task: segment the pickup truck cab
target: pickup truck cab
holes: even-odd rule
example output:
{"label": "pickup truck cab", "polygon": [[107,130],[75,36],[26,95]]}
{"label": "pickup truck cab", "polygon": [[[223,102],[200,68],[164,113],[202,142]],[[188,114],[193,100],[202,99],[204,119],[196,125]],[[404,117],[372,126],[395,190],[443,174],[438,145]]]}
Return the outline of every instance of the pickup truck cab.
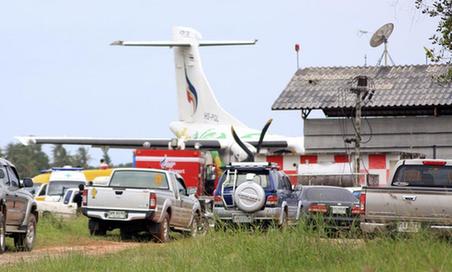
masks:
{"label": "pickup truck cab", "polygon": [[301,190],[293,190],[289,178],[273,164],[260,162],[244,162],[242,163],[233,163],[227,166],[223,174],[220,178],[216,189],[214,193],[214,204],[213,213],[220,223],[246,224],[262,222],[263,223],[273,223],[281,227],[291,224],[297,223],[300,216],[301,204],[300,196]]}
{"label": "pickup truck cab", "polygon": [[200,204],[193,194],[189,194],[181,176],[173,172],[155,169],[125,168],[118,168],[113,171],[107,186],[87,186],[83,193],[82,213],[89,218],[89,230],[91,235],[103,235],[109,230],[119,228],[122,238],[126,239],[135,233],[142,231],[150,232],[159,242],[165,242],[169,240],[169,229],[188,232],[196,236],[202,226],[201,221],[202,216]]}
{"label": "pickup truck cab", "polygon": [[23,250],[30,251],[33,247],[36,235],[36,226],[38,219],[37,205],[31,193],[25,189],[33,187],[33,181],[29,178],[25,178],[21,181],[14,165],[8,161],[0,158],[0,253],[5,252],[5,237],[9,236],[13,237],[15,246],[18,250]]}
{"label": "pickup truck cab", "polygon": [[363,187],[360,197],[360,205],[362,214],[361,223],[362,232],[371,233],[378,231],[415,232],[422,228],[448,231],[452,231],[452,160],[414,159],[412,160],[403,160],[398,162],[391,180],[390,186],[386,187]]}
{"label": "pickup truck cab", "polygon": [[75,217],[77,213],[77,204],[74,197],[79,193],[79,189],[71,188],[66,191],[63,197],[60,201],[54,202],[56,201],[41,201],[38,206],[38,212],[42,215],[48,214],[53,214],[64,218],[68,218]]}

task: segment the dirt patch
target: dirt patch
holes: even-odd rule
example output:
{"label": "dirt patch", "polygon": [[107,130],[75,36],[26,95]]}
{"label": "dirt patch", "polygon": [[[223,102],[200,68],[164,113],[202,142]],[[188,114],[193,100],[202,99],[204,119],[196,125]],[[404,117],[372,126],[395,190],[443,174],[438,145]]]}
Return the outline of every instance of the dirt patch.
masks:
{"label": "dirt patch", "polygon": [[144,244],[143,243],[129,242],[118,242],[100,241],[96,241],[96,243],[92,243],[88,245],[64,246],[58,246],[41,248],[33,250],[30,252],[7,252],[0,256],[0,266],[8,264],[13,264],[19,262],[28,262],[36,260],[42,258],[46,257],[50,257],[54,258],[68,255],[71,253],[79,253],[90,256],[95,255],[100,255],[117,252],[123,250],[136,247]]}

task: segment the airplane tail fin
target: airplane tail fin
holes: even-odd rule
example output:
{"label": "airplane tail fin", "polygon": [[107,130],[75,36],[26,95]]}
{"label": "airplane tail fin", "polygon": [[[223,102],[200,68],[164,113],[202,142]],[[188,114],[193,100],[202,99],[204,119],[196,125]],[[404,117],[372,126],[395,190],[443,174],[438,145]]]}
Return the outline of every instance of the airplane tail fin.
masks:
{"label": "airplane tail fin", "polygon": [[180,121],[196,123],[225,124],[243,127],[243,124],[223,109],[218,102],[206,77],[203,70],[199,52],[199,46],[218,46],[241,45],[254,45],[258,40],[242,41],[202,41],[200,33],[193,29],[185,27],[175,27],[173,30],[173,41],[139,41],[135,42],[125,41],[117,41],[112,43],[112,45],[132,46],[153,46],[174,47],[178,104],[179,116]]}

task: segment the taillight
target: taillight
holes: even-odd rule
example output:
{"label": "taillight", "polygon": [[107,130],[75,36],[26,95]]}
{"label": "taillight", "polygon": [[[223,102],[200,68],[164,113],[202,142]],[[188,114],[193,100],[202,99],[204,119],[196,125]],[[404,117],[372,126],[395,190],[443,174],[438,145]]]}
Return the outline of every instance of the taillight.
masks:
{"label": "taillight", "polygon": [[309,208],[308,209],[309,212],[323,213],[327,213],[328,209],[327,205],[323,204],[311,204]]}
{"label": "taillight", "polygon": [[157,206],[157,195],[154,193],[150,193],[149,198],[149,209],[155,209]]}
{"label": "taillight", "polygon": [[353,206],[351,212],[351,213],[356,215],[358,214],[362,214],[361,206],[358,204],[357,204]]}
{"label": "taillight", "polygon": [[223,200],[221,196],[222,195],[215,195],[214,198],[214,205],[217,206],[223,206]]}
{"label": "taillight", "polygon": [[87,206],[88,190],[86,189],[84,189],[82,193],[82,206]]}
{"label": "taillight", "polygon": [[359,200],[360,202],[359,207],[360,205],[360,212],[361,214],[365,214],[366,202],[366,193],[364,192],[363,191],[360,195]]}
{"label": "taillight", "polygon": [[446,165],[446,161],[423,161],[423,165],[434,166],[442,166]]}
{"label": "taillight", "polygon": [[276,195],[269,195],[268,197],[267,195],[266,206],[276,206],[278,203],[278,196]]}

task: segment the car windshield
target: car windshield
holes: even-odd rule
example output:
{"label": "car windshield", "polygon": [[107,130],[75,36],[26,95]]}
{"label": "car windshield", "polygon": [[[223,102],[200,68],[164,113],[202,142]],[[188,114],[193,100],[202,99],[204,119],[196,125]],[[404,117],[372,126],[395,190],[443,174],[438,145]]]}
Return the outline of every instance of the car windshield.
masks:
{"label": "car windshield", "polygon": [[161,172],[147,171],[122,170],[114,172],[110,182],[110,187],[130,187],[135,188],[158,189],[168,189],[168,182],[166,176],[166,174]]}
{"label": "car windshield", "polygon": [[33,183],[33,187],[29,188],[29,191],[34,195],[36,195],[38,192],[42,184],[40,183]]}
{"label": "car windshield", "polygon": [[452,187],[452,167],[448,166],[422,165],[402,165],[397,171],[393,180],[392,185],[397,186],[405,186],[446,187]]}
{"label": "car windshield", "polygon": [[[238,172],[237,174],[232,170],[228,170],[224,175],[223,177],[224,181],[224,188],[231,187],[234,185],[234,182],[236,176],[236,186],[238,186],[246,181],[246,175],[251,172]],[[267,171],[263,172],[259,172],[255,173],[255,175],[252,181],[260,185],[264,188],[268,187],[269,186],[269,182],[268,178],[270,172]],[[228,174],[229,172],[229,176],[228,178]]]}
{"label": "car windshield", "polygon": [[63,196],[68,189],[73,188],[77,188],[81,184],[85,184],[85,182],[81,181],[51,181],[48,186],[47,191],[47,195],[52,196]]}
{"label": "car windshield", "polygon": [[305,196],[307,200],[312,201],[338,201],[351,202],[355,202],[356,200],[355,196],[350,192],[346,189],[340,188],[324,188],[318,187],[320,188],[310,188],[304,189],[305,191]]}

